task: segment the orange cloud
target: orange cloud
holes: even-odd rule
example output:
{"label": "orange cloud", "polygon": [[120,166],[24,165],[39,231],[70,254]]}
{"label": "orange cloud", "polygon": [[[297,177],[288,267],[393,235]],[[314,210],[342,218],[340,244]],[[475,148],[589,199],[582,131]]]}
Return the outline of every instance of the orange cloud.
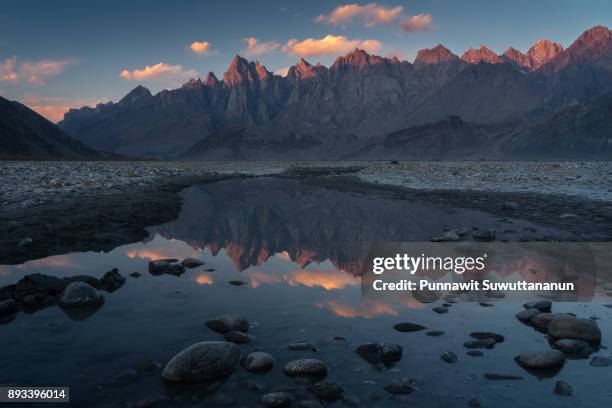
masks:
{"label": "orange cloud", "polygon": [[370,53],[376,53],[382,48],[382,44],[378,41],[374,40],[360,40],[356,39],[352,40],[344,36],[328,35],[321,39],[317,39],[309,38],[302,41],[294,39],[289,40],[283,48],[284,53],[306,58],[307,57],[333,55],[348,53],[356,48],[360,48]]}
{"label": "orange cloud", "polygon": [[49,78],[59,75],[70,64],[74,62],[71,60],[42,60],[34,62],[24,62],[18,65],[16,56],[4,60],[0,65],[0,81],[18,82],[23,81],[36,85],[42,85],[46,84]]}
{"label": "orange cloud", "polygon": [[202,42],[194,41],[196,42],[191,43],[189,47],[193,52],[199,55],[206,55],[211,53],[212,52],[211,48],[211,44],[207,41],[200,41]]}
{"label": "orange cloud", "polygon": [[196,71],[192,69],[185,70],[181,64],[171,65],[161,62],[154,65],[146,66],[142,69],[137,69],[132,71],[124,70],[120,73],[120,77],[129,80],[156,80],[179,79],[183,79],[197,77],[198,75]]}
{"label": "orange cloud", "polygon": [[53,122],[57,122],[63,119],[65,112],[72,108],[79,108],[85,106],[93,107],[101,101],[92,102],[79,99],[75,100],[71,100],[57,97],[39,96],[26,95],[21,98],[21,102],[28,106],[31,109]]}
{"label": "orange cloud", "polygon": [[398,312],[389,305],[382,303],[369,302],[355,306],[342,302],[334,300],[316,303],[316,307],[323,309],[330,309],[337,317],[353,318],[360,317],[369,319],[384,315],[393,316],[397,316]]}
{"label": "orange cloud", "polygon": [[309,287],[321,287],[327,290],[343,289],[348,286],[354,286],[360,283],[358,279],[344,272],[338,271],[304,270],[294,271],[284,276],[285,281],[292,286],[303,285]]}
{"label": "orange cloud", "polygon": [[365,5],[351,4],[343,5],[336,8],[328,15],[320,15],[314,20],[319,23],[324,23],[332,25],[341,25],[349,23],[355,20],[361,20],[366,27],[371,27],[382,24],[387,24],[397,17],[402,13],[403,7],[401,6],[389,8],[374,3],[370,3]]}
{"label": "orange cloud", "polygon": [[259,42],[255,37],[249,37],[242,40],[246,43],[247,47],[244,53],[247,56],[254,56],[269,53],[276,50],[281,46],[276,42],[272,41],[268,42]]}
{"label": "orange cloud", "polygon": [[288,74],[290,68],[289,67],[285,67],[285,68],[280,69],[274,72],[274,74],[282,77],[286,77]]}
{"label": "orange cloud", "polygon": [[262,284],[267,284],[271,285],[278,284],[282,280],[278,277],[264,272],[252,271],[248,271],[247,274],[250,280],[250,287],[255,288],[259,287]]}
{"label": "orange cloud", "polygon": [[400,27],[403,31],[407,32],[420,31],[429,31],[431,28],[432,18],[431,14],[419,14],[407,18],[400,23]]}

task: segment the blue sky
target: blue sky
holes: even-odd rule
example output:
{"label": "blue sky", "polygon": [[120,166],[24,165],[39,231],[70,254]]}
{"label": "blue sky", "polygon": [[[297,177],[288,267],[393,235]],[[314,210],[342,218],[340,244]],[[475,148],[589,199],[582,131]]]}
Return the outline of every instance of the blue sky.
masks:
{"label": "blue sky", "polygon": [[[26,103],[54,120],[68,107],[119,99],[139,83],[154,91],[178,86],[192,75],[204,76],[211,70],[221,77],[232,57],[238,53],[262,61],[272,72],[290,66],[303,54],[307,60],[329,65],[337,55],[356,44],[382,55],[396,55],[411,62],[419,49],[432,47],[441,43],[459,55],[468,48],[484,44],[500,54],[510,45],[525,52],[537,39],[547,38],[567,46],[583,31],[595,25],[609,25],[612,20],[612,2],[605,0],[578,1],[568,0],[493,1],[477,0],[428,0],[381,1],[367,7],[368,2],[304,1],[155,1],[51,1],[16,0],[3,2],[0,12],[0,95]],[[335,9],[346,4],[357,4],[354,8]],[[251,38],[252,49],[248,52],[246,38]],[[189,48],[195,42],[203,43],[194,47],[200,54]]]}

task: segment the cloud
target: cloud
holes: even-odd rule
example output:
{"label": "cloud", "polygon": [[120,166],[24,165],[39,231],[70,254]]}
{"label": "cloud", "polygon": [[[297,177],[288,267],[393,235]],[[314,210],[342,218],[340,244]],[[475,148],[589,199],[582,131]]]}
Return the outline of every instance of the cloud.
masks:
{"label": "cloud", "polygon": [[101,101],[84,100],[79,98],[74,100],[65,98],[44,96],[24,95],[20,101],[31,109],[53,122],[57,122],[63,119],[65,112],[72,108],[79,108],[85,106],[94,106]]}
{"label": "cloud", "polygon": [[360,48],[370,53],[376,53],[382,48],[382,44],[378,41],[374,40],[360,40],[356,39],[352,40],[344,36],[328,35],[321,39],[317,39],[309,38],[302,41],[295,39],[290,39],[282,49],[285,53],[301,57],[336,55],[349,52],[356,48]]}
{"label": "cloud", "polygon": [[161,62],[154,65],[146,66],[142,69],[137,69],[132,71],[124,70],[120,73],[120,77],[129,80],[138,80],[140,81],[149,80],[187,79],[199,76],[194,69],[184,69],[182,65],[179,64],[175,65],[171,65]]}
{"label": "cloud", "polygon": [[49,78],[61,74],[66,67],[74,61],[68,59],[64,60],[42,60],[34,62],[23,62],[18,65],[16,56],[6,59],[0,63],[0,81],[21,82],[25,82],[36,85],[42,85],[46,84]]}
{"label": "cloud", "polygon": [[189,47],[193,52],[199,55],[208,55],[212,53],[212,47],[209,41],[202,41],[200,42],[196,41],[192,43],[191,43]]}
{"label": "cloud", "polygon": [[275,75],[283,77],[286,77],[288,74],[290,67],[287,67],[280,69],[274,72]]}
{"label": "cloud", "polygon": [[389,23],[396,18],[402,13],[403,7],[401,6],[387,8],[376,3],[370,3],[365,5],[351,4],[343,5],[336,8],[328,15],[319,15],[315,20],[316,22],[334,25],[343,25],[351,22],[355,20],[361,20],[366,27],[373,27],[377,25]]}
{"label": "cloud", "polygon": [[255,37],[249,37],[242,40],[247,44],[247,48],[244,52],[245,56],[254,56],[269,53],[276,50],[281,46],[276,42],[272,41],[268,42],[259,42]]}
{"label": "cloud", "polygon": [[407,32],[420,31],[429,31],[431,28],[432,18],[431,14],[418,14],[405,19],[400,22],[400,27],[403,31]]}

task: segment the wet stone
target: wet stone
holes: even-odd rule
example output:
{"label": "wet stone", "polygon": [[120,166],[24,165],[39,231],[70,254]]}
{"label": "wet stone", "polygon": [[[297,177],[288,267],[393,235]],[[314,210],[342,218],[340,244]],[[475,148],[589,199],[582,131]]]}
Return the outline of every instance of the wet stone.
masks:
{"label": "wet stone", "polygon": [[550,312],[552,307],[552,302],[551,302],[547,300],[543,300],[541,301],[529,302],[524,304],[523,307],[528,310],[533,309],[537,310],[541,312]]}
{"label": "wet stone", "polygon": [[458,358],[457,354],[455,352],[451,351],[445,351],[445,352],[441,354],[441,359],[445,362],[451,364],[453,364],[457,362]]}
{"label": "wet stone", "polygon": [[204,342],[196,343],[188,347],[177,354],[167,363],[162,372],[162,378],[171,382],[183,382],[187,383],[203,381],[213,378],[225,376],[233,371],[240,357],[240,352],[238,348],[235,344],[227,342],[210,341]]}
{"label": "wet stone", "polygon": [[286,348],[291,351],[315,351],[313,352],[319,351],[318,347],[315,345],[309,342],[294,342],[287,345]]}
{"label": "wet stone", "polygon": [[565,318],[558,318],[551,321],[548,326],[548,332],[550,336],[560,339],[571,339],[582,340],[594,343],[599,343],[601,339],[601,331],[595,322],[589,319],[569,318],[563,317]]}
{"label": "wet stone", "polygon": [[440,330],[433,330],[425,333],[427,336],[434,337],[440,336],[444,335],[445,332]]}
{"label": "wet stone", "polygon": [[60,306],[65,307],[95,307],[101,305],[104,301],[104,297],[98,293],[94,287],[86,283],[80,282],[72,282],[66,286],[62,295],[59,300]]}
{"label": "wet stone", "polygon": [[489,338],[481,340],[472,340],[464,342],[463,346],[469,349],[479,349],[484,348],[489,349],[493,349],[497,342],[493,339]]}
{"label": "wet stone", "polygon": [[398,323],[393,326],[396,331],[401,332],[412,332],[424,330],[426,329],[426,327],[418,324],[406,322],[400,322],[402,323]]}
{"label": "wet stone", "polygon": [[439,314],[444,314],[448,313],[449,309],[449,308],[441,306],[431,309],[435,312]]}
{"label": "wet stone", "polygon": [[291,376],[311,376],[315,377],[327,375],[328,370],[324,362],[320,360],[314,359],[300,359],[298,360],[293,360],[286,364],[283,370],[286,375]]}
{"label": "wet stone", "polygon": [[243,362],[243,366],[247,371],[258,372],[269,371],[274,366],[275,360],[270,354],[263,352],[254,352],[247,355]]}
{"label": "wet stone", "polygon": [[589,364],[594,367],[607,367],[612,366],[612,359],[605,357],[600,356],[596,356],[591,359],[591,360]]}
{"label": "wet stone", "polygon": [[411,383],[407,381],[392,383],[385,386],[383,389],[387,392],[394,395],[407,395],[412,393],[416,391],[416,389]]}
{"label": "wet stone", "polygon": [[333,381],[325,381],[310,386],[308,389],[314,396],[320,400],[327,401],[335,401],[342,398],[344,391],[342,386]]}
{"label": "wet stone", "polygon": [[565,355],[561,352],[557,350],[550,350],[550,351],[531,353],[524,353],[515,357],[515,361],[522,367],[528,369],[542,369],[558,367],[564,364],[566,359]]}
{"label": "wet stone", "polygon": [[374,364],[379,363],[387,364],[396,362],[402,359],[403,350],[400,345],[386,342],[380,342],[378,343],[372,343],[360,345],[356,350],[356,353],[361,357],[367,361]]}
{"label": "wet stone", "polygon": [[231,331],[224,334],[224,337],[227,341],[238,344],[242,344],[250,342],[253,338],[253,337],[249,335],[239,331]]}
{"label": "wet stone", "polygon": [[248,320],[238,315],[232,314],[226,314],[210,320],[206,322],[206,326],[212,330],[222,334],[232,331],[239,331],[245,333],[249,330],[249,324]]}
{"label": "wet stone", "polygon": [[477,350],[470,350],[465,353],[468,355],[474,357],[480,357],[484,355],[485,354],[481,351]]}
{"label": "wet stone", "polygon": [[564,381],[557,381],[554,388],[554,393],[561,396],[570,396],[574,395],[574,391],[573,386],[568,383]]}
{"label": "wet stone", "polygon": [[525,323],[530,323],[535,316],[541,313],[538,309],[528,309],[520,312],[516,314],[517,319]]}
{"label": "wet stone", "polygon": [[559,350],[567,354],[583,354],[588,353],[592,350],[589,343],[585,341],[581,340],[569,339],[561,339],[554,342],[554,346]]}
{"label": "wet stone", "polygon": [[504,336],[495,333],[489,332],[473,332],[469,334],[472,337],[479,340],[486,340],[490,339],[498,343],[504,342],[505,339]]}

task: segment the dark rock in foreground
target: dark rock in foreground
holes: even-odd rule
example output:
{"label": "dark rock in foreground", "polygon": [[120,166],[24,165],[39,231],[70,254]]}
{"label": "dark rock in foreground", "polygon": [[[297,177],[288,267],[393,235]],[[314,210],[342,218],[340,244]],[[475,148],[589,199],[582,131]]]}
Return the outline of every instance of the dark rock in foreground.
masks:
{"label": "dark rock in foreground", "polygon": [[596,323],[588,319],[572,318],[558,318],[551,321],[548,326],[548,334],[553,337],[559,339],[571,339],[582,340],[594,343],[599,343],[601,339],[601,331]]}
{"label": "dark rock in foreground", "polygon": [[234,343],[215,341],[209,342],[204,342],[196,343],[188,347],[177,354],[167,363],[163,370],[161,375],[163,379],[170,382],[187,383],[204,381],[213,378],[222,377],[231,373],[235,368],[240,356],[240,351]]}
{"label": "dark rock in foreground", "polygon": [[550,350],[550,351],[531,353],[524,353],[515,357],[515,361],[522,367],[528,369],[544,369],[562,366],[565,362],[566,358],[564,354],[557,350]]}
{"label": "dark rock in foreground", "polygon": [[403,350],[401,346],[396,344],[384,342],[380,342],[378,343],[372,343],[360,345],[356,350],[356,353],[361,357],[367,361],[374,364],[378,363],[391,364],[402,359]]}
{"label": "dark rock in foreground", "polygon": [[256,372],[261,372],[268,371],[273,368],[275,361],[273,357],[269,354],[264,352],[253,352],[246,356],[243,362],[243,366],[247,371]]}
{"label": "dark rock in foreground", "polygon": [[238,315],[232,314],[226,314],[210,320],[206,322],[206,326],[212,330],[222,334],[232,331],[239,331],[245,333],[249,330],[249,324],[248,320]]}
{"label": "dark rock in foreground", "polygon": [[326,376],[328,370],[324,362],[320,360],[314,359],[301,359],[297,360],[294,360],[286,364],[283,370],[286,375],[291,376],[320,377]]}

